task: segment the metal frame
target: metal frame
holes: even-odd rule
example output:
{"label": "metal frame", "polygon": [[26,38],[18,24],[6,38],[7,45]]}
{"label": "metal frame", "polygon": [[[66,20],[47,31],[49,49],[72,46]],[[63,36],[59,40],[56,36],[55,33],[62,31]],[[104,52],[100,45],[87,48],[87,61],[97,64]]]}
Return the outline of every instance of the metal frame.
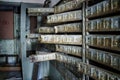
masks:
{"label": "metal frame", "polygon": [[26,9],[32,7],[41,7],[40,3],[39,5],[35,4],[29,4],[21,3],[21,15],[20,19],[21,17],[20,23],[21,21],[20,30],[20,39],[21,49],[20,47],[21,55],[22,69],[22,74],[23,80],[32,80],[32,75],[33,63],[30,63],[29,59],[27,59],[26,54],[26,25],[27,27],[26,23],[26,19],[27,21],[26,16],[27,16],[26,13]]}
{"label": "metal frame", "polygon": [[[26,28],[26,8],[31,7],[35,7],[33,6],[27,5],[23,3],[21,6],[21,51],[22,65],[23,76],[23,80],[31,80],[32,78],[31,79],[32,73],[30,74],[28,74],[29,72],[28,73],[29,69],[31,73],[32,69],[32,67],[30,68],[27,66],[32,65],[29,61],[28,59],[27,61],[26,54],[26,37],[25,39],[26,35],[26,30],[25,32]],[[86,10],[86,2],[84,1],[82,5],[82,9],[83,13],[82,12],[83,16],[82,14],[82,21],[83,27],[82,34],[83,38],[82,45],[83,49],[82,53],[83,51],[83,56],[82,57],[83,63],[86,63],[85,53],[86,51],[85,52],[86,48],[86,29],[85,31],[86,23],[85,13],[86,15],[85,11],[86,12],[85,8]],[[88,79],[90,78],[85,76],[87,75],[83,74],[83,79],[81,80],[87,80],[85,79],[90,80]]]}
{"label": "metal frame", "polygon": [[[86,44],[88,41],[86,37],[86,33],[87,35],[86,30],[86,24],[87,20],[86,15],[86,9],[88,6],[87,7],[88,3],[88,2],[89,1],[85,0],[84,5],[84,10],[85,8],[84,13],[85,11],[84,15],[85,21],[84,19],[85,29],[85,63],[88,64],[89,64],[89,59],[86,58],[86,56],[87,44]],[[85,80],[89,80],[89,76],[87,74],[85,78],[87,79]]]}
{"label": "metal frame", "polygon": [[[82,22],[83,20],[82,24],[83,22],[83,28],[82,33],[83,39],[82,43],[83,41],[82,46],[83,50],[82,53],[83,51],[83,56],[82,57],[83,63],[86,63],[85,54],[86,46],[85,42],[86,44],[86,38],[85,34],[86,36],[85,30],[85,26],[86,28],[85,23],[85,2],[83,2],[82,9],[83,14],[82,12],[83,17]],[[85,78],[85,74],[83,74],[83,76],[82,80],[85,80],[86,76]]]}
{"label": "metal frame", "polygon": [[[96,15],[88,16],[86,17],[86,21],[85,22],[89,21],[90,18],[91,20],[99,19],[108,14],[112,14],[106,17],[106,18],[111,17],[111,15],[113,16],[114,13],[117,13],[119,10],[116,9],[114,10],[113,11],[111,10],[111,11],[107,11],[107,12],[100,13],[99,15],[97,14],[97,16]],[[100,35],[104,35],[105,36],[105,32],[108,32],[107,30],[103,30],[104,34],[101,34],[99,31],[99,30],[97,31],[97,30],[94,30],[95,33],[93,34],[93,33],[89,33],[93,31],[86,31],[86,51],[87,51],[87,49],[95,49],[95,48],[91,48],[89,44],[87,44],[88,43],[88,37],[92,35],[96,35],[96,34],[99,34],[99,37]],[[101,50],[101,49],[98,49],[99,51],[104,51],[102,53],[108,50],[107,49],[109,50],[110,49],[110,50],[118,51],[116,49],[111,49],[111,48],[104,48],[104,49],[106,49],[106,50]],[[88,8],[88,1],[90,1],[90,0],[86,0],[86,10]],[[87,61],[85,62],[90,65],[89,63],[89,60],[92,60],[93,61],[92,59],[89,58],[88,59],[86,58]],[[98,62],[95,60],[96,62],[103,65],[107,65],[101,62]],[[95,46],[96,48],[103,48],[103,46]],[[105,69],[106,70],[106,68],[99,67],[97,68],[98,71],[98,68]],[[115,32],[114,33],[112,33],[112,37],[115,34]],[[112,68],[111,66],[108,66],[109,68]],[[113,51],[110,51],[109,53]],[[92,6],[96,4],[94,4]],[[95,67],[97,67],[97,65]],[[115,68],[113,68],[114,70]],[[103,0],[100,0],[103,1]],[[117,31],[116,31],[117,34]],[[109,71],[112,72],[112,71]],[[96,33],[96,32],[98,32]],[[94,0],[93,0],[94,1]],[[105,18],[105,17],[104,18]],[[86,27],[87,27],[87,26]],[[101,30],[102,31],[102,30]],[[113,31],[114,31],[114,30]],[[108,35],[108,34],[107,34]],[[110,35],[109,35],[110,36]],[[93,51],[93,50],[92,50]],[[105,72],[105,71],[104,71]],[[117,73],[117,72],[116,72]],[[103,73],[104,74],[104,73]],[[89,77],[89,76],[88,76]],[[88,80],[88,79],[87,80]]]}

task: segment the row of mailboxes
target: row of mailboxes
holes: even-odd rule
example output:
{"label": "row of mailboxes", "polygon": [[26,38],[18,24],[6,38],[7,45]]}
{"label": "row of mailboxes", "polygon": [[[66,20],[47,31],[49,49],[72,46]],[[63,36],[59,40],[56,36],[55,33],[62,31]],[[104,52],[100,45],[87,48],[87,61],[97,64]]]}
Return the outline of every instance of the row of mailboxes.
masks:
{"label": "row of mailboxes", "polygon": [[78,11],[73,11],[64,13],[56,14],[47,16],[47,23],[58,23],[72,21],[77,21],[82,19],[82,11],[80,10],[76,10]]}
{"label": "row of mailboxes", "polygon": [[86,52],[86,56],[87,58],[92,60],[103,64],[111,67],[120,71],[120,59],[119,58],[120,56],[115,54],[116,53],[112,53],[99,50],[93,49],[88,49]]}
{"label": "row of mailboxes", "polygon": [[71,10],[80,8],[82,6],[82,2],[85,0],[76,0],[74,1],[70,1],[64,4],[58,5],[60,6],[55,6],[54,11],[55,9],[55,13],[58,13]]}
{"label": "row of mailboxes", "polygon": [[112,10],[116,11],[114,10],[119,9],[120,5],[119,6],[120,2],[119,0],[105,0],[92,6],[87,8],[86,10],[87,12],[87,16],[92,16],[101,14],[109,12]]}
{"label": "row of mailboxes", "polygon": [[57,26],[51,27],[41,27],[37,29],[39,33],[42,33],[40,34],[45,33],[78,33],[82,32],[82,24],[80,23],[72,23],[68,24],[58,25]]}
{"label": "row of mailboxes", "polygon": [[40,43],[44,43],[53,44],[65,44],[78,45],[82,45],[82,35],[40,35],[40,37],[38,39]]}
{"label": "row of mailboxes", "polygon": [[107,48],[114,49],[119,51],[120,47],[120,36],[118,35],[90,35],[88,38],[88,44],[94,46],[105,48]]}
{"label": "row of mailboxes", "polygon": [[99,19],[91,20],[87,22],[86,30],[89,31],[119,31],[120,29],[120,16],[116,16],[112,17],[104,18]]}

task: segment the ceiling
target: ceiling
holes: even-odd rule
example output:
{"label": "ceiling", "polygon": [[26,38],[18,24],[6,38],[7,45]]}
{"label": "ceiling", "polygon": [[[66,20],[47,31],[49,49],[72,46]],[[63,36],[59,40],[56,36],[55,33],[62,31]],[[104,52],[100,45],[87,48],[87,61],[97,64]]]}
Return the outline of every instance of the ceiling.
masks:
{"label": "ceiling", "polygon": [[[33,3],[31,4],[42,5],[40,6],[44,5],[44,4],[46,0],[0,0],[0,5],[5,5],[9,6],[7,5],[16,6],[20,6],[21,3],[31,3],[29,4]],[[50,0],[51,2],[49,6],[50,7],[52,7],[60,1],[61,0]]]}
{"label": "ceiling", "polygon": [[2,2],[12,2],[21,3],[19,2],[28,3],[33,3],[44,4],[45,0],[0,0]]}
{"label": "ceiling", "polygon": [[45,0],[0,0],[0,6],[20,6],[21,3],[27,3],[31,4],[42,5],[40,6],[44,5]]}

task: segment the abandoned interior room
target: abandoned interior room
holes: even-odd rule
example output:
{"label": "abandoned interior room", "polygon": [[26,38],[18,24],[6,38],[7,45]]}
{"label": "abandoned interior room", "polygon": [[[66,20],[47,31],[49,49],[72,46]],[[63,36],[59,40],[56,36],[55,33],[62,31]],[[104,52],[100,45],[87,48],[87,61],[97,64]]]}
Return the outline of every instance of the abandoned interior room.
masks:
{"label": "abandoned interior room", "polygon": [[0,80],[120,80],[120,0],[0,0]]}

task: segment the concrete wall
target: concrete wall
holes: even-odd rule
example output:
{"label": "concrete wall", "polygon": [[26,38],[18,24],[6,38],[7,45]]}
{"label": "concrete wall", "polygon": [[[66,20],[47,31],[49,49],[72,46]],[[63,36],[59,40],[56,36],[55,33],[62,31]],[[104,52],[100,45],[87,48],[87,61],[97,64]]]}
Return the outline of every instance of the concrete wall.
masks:
{"label": "concrete wall", "polygon": [[[8,33],[9,35],[9,32],[13,34],[12,35],[10,38],[8,34],[7,37],[5,34],[4,36],[3,34],[4,38],[1,37],[0,42],[0,54],[19,54],[20,53],[19,50],[20,45],[19,47],[20,43],[18,38],[19,34],[20,22],[20,15],[18,13],[14,12],[13,8],[14,7],[7,8],[9,7],[4,6],[0,6],[0,10],[4,10],[4,12],[8,10],[9,10],[13,11],[12,19],[13,17],[12,21],[13,19],[12,24],[12,30],[8,29],[5,25],[4,27],[4,23],[3,26],[1,28],[5,27],[6,31],[4,31],[4,34]],[[8,62],[11,63],[15,63],[16,61],[17,60],[13,57],[12,57],[8,59]],[[11,19],[9,16],[9,20],[7,16],[6,16],[4,17],[3,15],[3,21],[5,17],[6,17],[6,20],[11,21]],[[4,58],[0,58],[0,62],[5,62],[5,58],[3,57]],[[17,9],[16,6],[15,8]],[[9,23],[8,26],[9,28]]]}

